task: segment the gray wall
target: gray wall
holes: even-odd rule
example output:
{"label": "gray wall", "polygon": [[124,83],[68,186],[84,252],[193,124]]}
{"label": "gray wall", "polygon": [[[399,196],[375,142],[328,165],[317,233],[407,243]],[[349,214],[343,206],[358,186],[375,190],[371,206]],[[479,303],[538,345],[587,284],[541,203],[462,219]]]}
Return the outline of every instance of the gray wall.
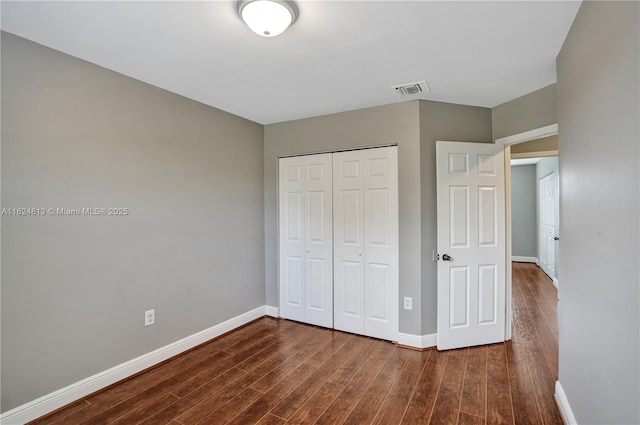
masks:
{"label": "gray wall", "polygon": [[500,138],[520,133],[552,124],[557,123],[556,89],[556,85],[554,84],[541,89],[495,107],[492,110],[492,131],[494,140]]}
{"label": "gray wall", "polygon": [[517,144],[511,145],[511,154],[512,158],[518,154],[527,154],[527,156],[534,156],[529,154],[533,154],[538,153],[542,154],[551,151],[555,151],[557,155],[558,147],[557,135],[554,135],[543,138]]}
{"label": "gray wall", "polygon": [[[263,126],[203,105],[2,32],[2,207],[106,207],[128,207],[130,214],[122,217],[55,216],[2,216],[2,411],[10,409],[264,304],[263,151]],[[156,325],[143,327],[143,311],[156,309]]]}
{"label": "gray wall", "polygon": [[436,156],[435,141],[491,142],[491,109],[483,108],[434,102],[420,101],[420,146],[422,219],[421,226],[422,266],[422,335],[435,333],[437,329],[437,264],[432,261],[432,252],[436,249],[437,239],[436,168]]}
{"label": "gray wall", "polygon": [[440,140],[491,142],[491,113],[489,109],[433,102],[414,101],[265,126],[265,248],[267,299],[268,305],[278,305],[277,262],[277,156],[360,147],[398,143],[399,161],[400,262],[400,301],[405,296],[413,297],[413,310],[407,311],[400,306],[400,332],[418,335],[435,333],[437,324],[436,303],[436,265],[432,261],[432,250],[436,248],[436,202],[435,141]]}
{"label": "gray wall", "polygon": [[538,238],[537,225],[537,190],[536,165],[532,164],[530,165],[519,165],[511,167],[511,205],[512,227],[512,256],[533,257],[538,258],[537,243]]}
{"label": "gray wall", "polygon": [[399,323],[401,332],[421,335],[421,307],[419,302],[421,290],[421,247],[420,232],[421,220],[420,175],[419,103],[414,101],[269,125],[265,126],[264,163],[264,180],[266,295],[268,305],[278,306],[277,257],[277,162],[279,156],[398,143],[399,183],[400,300],[405,296],[413,297],[413,311],[400,309]]}
{"label": "gray wall", "polygon": [[[554,172],[554,181],[556,188],[559,194],[559,162],[558,157],[544,157],[536,165],[536,184],[535,188],[536,192],[536,199],[540,198],[539,189],[539,181],[544,177]],[[552,277],[558,278],[559,264],[559,246],[560,242],[558,240],[554,253],[554,276]],[[556,235],[559,235],[560,231],[559,201],[560,195],[556,199],[555,211]],[[540,225],[539,227],[541,212],[539,202],[537,206],[536,231],[538,236],[540,233]],[[540,256],[538,251],[537,257],[541,257]]]}
{"label": "gray wall", "polygon": [[639,156],[640,134],[639,126],[640,60],[640,2],[583,2],[557,60],[558,78],[558,103],[561,197],[559,335],[559,379],[578,422],[582,424],[639,424],[640,377],[639,226]]}

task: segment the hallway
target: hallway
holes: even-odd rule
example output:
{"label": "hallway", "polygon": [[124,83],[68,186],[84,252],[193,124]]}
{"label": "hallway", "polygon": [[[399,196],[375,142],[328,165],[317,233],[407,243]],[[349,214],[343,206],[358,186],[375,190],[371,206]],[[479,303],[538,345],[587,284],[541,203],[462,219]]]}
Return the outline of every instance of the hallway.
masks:
{"label": "hallway", "polygon": [[557,291],[549,277],[538,267],[529,263],[513,263],[513,328],[512,341],[506,342],[506,348],[514,410],[515,424],[536,424],[543,423],[562,424],[553,396],[558,375],[558,330],[556,309],[557,305]]}

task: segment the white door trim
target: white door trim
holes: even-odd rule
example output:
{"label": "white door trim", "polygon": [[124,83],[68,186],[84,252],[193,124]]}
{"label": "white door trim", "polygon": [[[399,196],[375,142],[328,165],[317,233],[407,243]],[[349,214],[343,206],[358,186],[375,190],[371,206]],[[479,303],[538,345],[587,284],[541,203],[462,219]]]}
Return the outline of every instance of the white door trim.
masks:
{"label": "white door trim", "polygon": [[551,136],[558,134],[558,124],[557,123],[520,133],[513,135],[501,138],[495,140],[495,143],[501,145],[508,146],[538,139]]}
{"label": "white door trim", "polygon": [[[512,337],[512,269],[511,243],[512,233],[511,206],[511,175],[510,170],[511,150],[510,146],[516,144],[522,143],[558,134],[558,124],[556,123],[528,131],[501,138],[495,140],[495,144],[504,145],[506,189],[506,239],[507,243],[506,256],[506,307],[505,340],[510,340]],[[537,156],[537,153],[530,156]]]}

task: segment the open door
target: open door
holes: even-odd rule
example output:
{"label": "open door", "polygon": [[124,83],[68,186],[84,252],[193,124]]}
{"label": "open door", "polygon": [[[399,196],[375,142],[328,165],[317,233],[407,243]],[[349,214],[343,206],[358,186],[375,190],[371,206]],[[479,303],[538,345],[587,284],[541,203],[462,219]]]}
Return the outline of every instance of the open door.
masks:
{"label": "open door", "polygon": [[437,142],[437,209],[438,231],[438,334],[437,348],[441,350],[500,342],[505,340],[506,297],[505,292],[506,261],[505,214],[505,179],[503,146],[483,143]]}

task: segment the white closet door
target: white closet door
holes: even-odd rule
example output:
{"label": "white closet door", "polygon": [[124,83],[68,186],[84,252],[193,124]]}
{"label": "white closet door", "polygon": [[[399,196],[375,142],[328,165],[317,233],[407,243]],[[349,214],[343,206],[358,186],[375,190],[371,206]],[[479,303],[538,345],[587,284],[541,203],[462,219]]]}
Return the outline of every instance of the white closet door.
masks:
{"label": "white closet door", "polygon": [[399,245],[397,149],[397,147],[362,150],[364,158],[364,195],[365,289],[365,335],[395,341],[398,333],[398,302],[399,284],[398,257]]}
{"label": "white closet door", "polygon": [[332,221],[333,204],[332,199],[332,154],[327,154],[305,156],[305,181],[306,185],[305,196],[305,285],[305,322],[326,327],[333,327],[333,254]]}
{"label": "white closet door", "polygon": [[304,298],[305,294],[304,281],[305,248],[304,237],[305,210],[304,206],[305,190],[304,180],[305,168],[305,157],[280,158],[279,165],[279,215],[280,253],[279,276],[280,298],[279,313],[281,317],[304,322]]}
{"label": "white closet door", "polygon": [[333,327],[333,313],[332,202],[332,154],[323,154],[298,157],[282,158],[279,164],[279,174],[280,280],[280,317],[328,327]]}
{"label": "white closet door", "polygon": [[364,186],[363,159],[362,151],[339,152],[334,155],[334,265],[334,325],[335,329],[361,334],[365,334],[364,269],[364,201],[363,190]]}
{"label": "white closet door", "polygon": [[398,214],[397,147],[390,147],[338,153],[334,154],[334,261],[335,265],[334,280],[334,325],[337,329],[390,340],[397,340],[398,294]]}

